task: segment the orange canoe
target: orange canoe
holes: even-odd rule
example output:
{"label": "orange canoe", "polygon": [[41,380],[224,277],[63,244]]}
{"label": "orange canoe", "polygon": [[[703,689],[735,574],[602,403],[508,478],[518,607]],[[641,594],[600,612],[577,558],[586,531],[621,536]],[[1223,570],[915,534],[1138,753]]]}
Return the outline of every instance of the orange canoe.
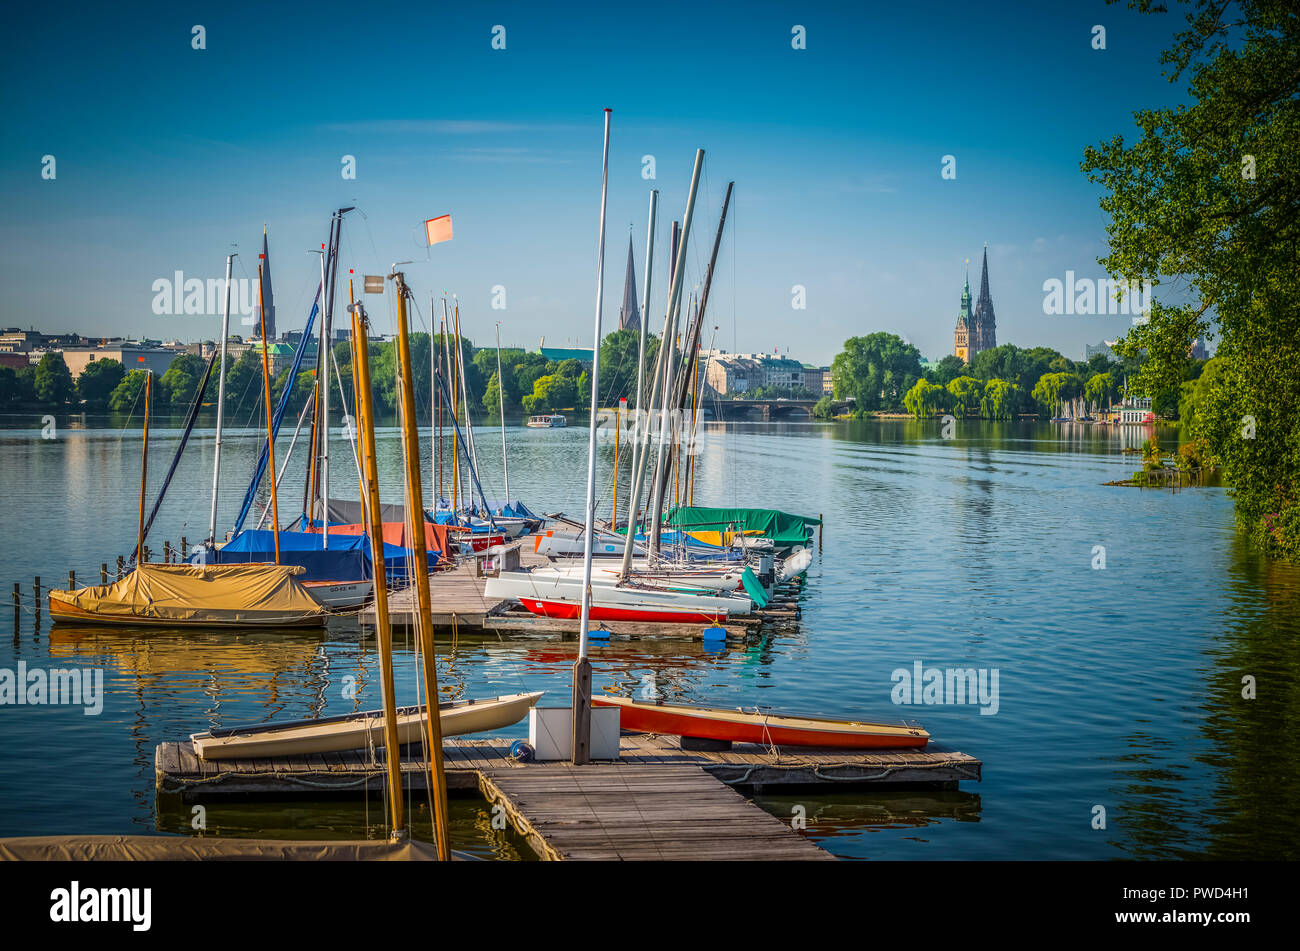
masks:
{"label": "orange canoe", "polygon": [[620,707],[620,729],[631,731],[695,737],[735,742],[848,749],[879,749],[922,748],[928,743],[929,733],[918,727],[833,719],[781,715],[732,709],[709,708],[638,701],[614,697],[593,697],[592,705]]}

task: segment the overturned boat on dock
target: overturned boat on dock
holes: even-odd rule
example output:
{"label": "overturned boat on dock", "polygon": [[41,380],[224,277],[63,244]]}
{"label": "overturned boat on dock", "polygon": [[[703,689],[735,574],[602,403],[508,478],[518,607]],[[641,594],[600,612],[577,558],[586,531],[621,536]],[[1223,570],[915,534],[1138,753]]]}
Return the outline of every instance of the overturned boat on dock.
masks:
{"label": "overturned boat on dock", "polygon": [[[383,747],[385,743],[383,710],[374,710],[324,718],[221,729],[191,735],[196,755],[206,760],[304,755]],[[540,691],[477,700],[471,699],[438,704],[443,737],[490,731],[512,725],[525,717],[544,693]],[[401,744],[418,743],[425,737],[427,708],[423,705],[397,708],[398,737]]]}

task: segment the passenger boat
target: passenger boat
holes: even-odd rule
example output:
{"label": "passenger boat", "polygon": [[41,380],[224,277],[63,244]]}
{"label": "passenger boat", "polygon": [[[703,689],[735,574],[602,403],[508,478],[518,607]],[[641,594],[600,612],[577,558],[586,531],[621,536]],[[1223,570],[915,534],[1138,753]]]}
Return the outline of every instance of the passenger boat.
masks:
{"label": "passenger boat", "polygon": [[[383,711],[374,710],[325,718],[221,729],[192,734],[195,754],[206,760],[305,755],[385,746]],[[488,731],[508,726],[524,718],[544,693],[540,691],[478,700],[463,700],[438,704],[443,737]],[[427,707],[422,704],[397,709],[398,738],[402,744],[421,742],[425,736]]]}
{"label": "passenger boat", "polygon": [[203,565],[177,564],[155,564],[144,562],[113,584],[49,592],[49,613],[52,621],[131,626],[152,625],[171,627],[295,627],[323,625],[330,614],[295,577],[305,572],[301,566],[265,564]]}
{"label": "passenger boat", "polygon": [[814,717],[787,716],[762,712],[646,702],[616,697],[592,697],[593,705],[620,708],[620,728],[627,731],[676,735],[727,741],[783,746],[803,746],[850,749],[924,748],[929,738],[928,732],[918,727]]}
{"label": "passenger boat", "polygon": [[528,418],[526,425],[531,428],[563,428],[567,426],[567,420],[565,416],[557,414],[547,414],[543,415],[535,415]]}

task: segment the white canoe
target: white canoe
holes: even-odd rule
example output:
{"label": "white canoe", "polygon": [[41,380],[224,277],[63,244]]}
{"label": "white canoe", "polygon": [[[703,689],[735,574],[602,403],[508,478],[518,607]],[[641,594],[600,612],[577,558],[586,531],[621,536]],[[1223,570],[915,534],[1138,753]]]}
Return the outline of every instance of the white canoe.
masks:
{"label": "white canoe", "polygon": [[[205,760],[286,756],[364,749],[372,745],[381,749],[385,744],[383,712],[373,710],[334,717],[224,729],[193,734],[191,738],[196,755]],[[488,731],[511,725],[524,718],[544,693],[540,691],[478,700],[463,700],[439,704],[443,737]],[[398,708],[398,734],[401,744],[421,742],[426,734],[425,705]]]}

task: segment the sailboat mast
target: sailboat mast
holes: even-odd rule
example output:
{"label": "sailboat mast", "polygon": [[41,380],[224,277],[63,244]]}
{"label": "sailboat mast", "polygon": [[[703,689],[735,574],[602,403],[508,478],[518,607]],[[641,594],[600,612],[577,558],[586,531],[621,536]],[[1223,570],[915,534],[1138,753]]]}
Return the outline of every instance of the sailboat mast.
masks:
{"label": "sailboat mast", "polygon": [[[465,410],[465,440],[467,456],[467,463],[476,478],[478,472],[475,443],[473,435],[470,404],[468,399],[467,376],[464,364],[463,351],[461,344],[459,317],[459,305],[457,300],[453,308],[457,341],[457,360],[461,391],[461,400]],[[472,488],[467,485],[469,508],[473,510]]]}
{"label": "sailboat mast", "polygon": [[426,716],[426,743],[433,774],[434,827],[439,859],[450,860],[446,784],[442,755],[442,733],[439,711],[436,663],[427,557],[430,540],[426,536],[422,489],[419,468],[419,447],[413,379],[414,368],[411,359],[405,298],[410,294],[402,272],[392,274],[397,295],[398,349],[402,394],[402,423],[406,462],[406,515],[408,538],[412,550],[413,580],[417,597],[418,628],[423,664]]}
{"label": "sailboat mast", "polygon": [[[385,561],[374,429],[374,416],[368,356],[368,341],[365,327],[366,317],[364,306],[358,302],[351,305],[354,372],[354,382],[357,395],[361,450],[365,476],[363,497],[367,510],[366,526],[371,546],[372,567],[374,574],[374,605],[381,674],[381,688],[384,718],[385,754],[392,838],[399,841],[407,838],[402,798],[402,783],[400,769],[400,753],[392,659],[392,637],[385,572]],[[437,714],[435,707],[427,712],[431,719]]]}
{"label": "sailboat mast", "polygon": [[[455,369],[458,361],[453,359],[446,336],[447,308],[447,301],[444,295],[443,302],[444,330],[444,349],[448,363],[453,431],[453,446],[452,461],[453,465],[452,504],[452,519],[454,524],[457,516],[459,501],[460,469],[459,464],[459,441],[458,410],[459,402],[456,373]],[[457,338],[456,346],[459,351],[459,342]],[[458,335],[458,330],[452,331]]]}
{"label": "sailboat mast", "polygon": [[598,356],[601,339],[601,320],[603,301],[603,265],[604,261],[611,110],[607,107],[604,111],[604,136],[599,234],[598,245],[596,301],[593,338],[593,356],[591,382],[583,560],[583,580],[580,616],[578,657],[573,669],[572,716],[572,763],[580,766],[590,761],[591,668],[587,657],[588,635],[592,592],[591,586],[595,500],[596,433],[599,366]]}
{"label": "sailboat mast", "polygon": [[506,441],[506,426],[504,418],[503,378],[500,354],[500,321],[496,321],[497,375],[500,419],[501,425],[503,474],[505,485],[505,504],[510,505],[512,501],[509,486],[508,463]]}
{"label": "sailboat mast", "polygon": [[643,444],[649,442],[641,437],[648,426],[650,417],[645,384],[645,356],[653,264],[654,238],[656,221],[658,190],[652,189],[650,193],[643,288],[644,292],[639,339],[636,402],[636,425],[631,428],[631,433],[634,438],[629,491],[628,526],[619,580],[623,582],[629,570],[640,500],[643,471]]}
{"label": "sailboat mast", "polygon": [[137,544],[135,554],[135,562],[137,565],[142,561],[145,517],[145,496],[147,476],[149,421],[150,414],[151,386],[152,371],[146,369],[144,418],[142,446],[141,481],[139,508]]}
{"label": "sailboat mast", "polygon": [[266,410],[268,463],[267,472],[270,482],[273,526],[272,527],[276,565],[281,563],[278,510],[274,448],[274,434],[271,404],[272,393],[269,366],[269,343],[266,338],[266,325],[264,300],[262,296],[262,266],[259,264],[259,310],[261,322],[264,388],[264,398]]}
{"label": "sailboat mast", "polygon": [[660,521],[666,479],[661,477],[660,473],[666,475],[665,456],[669,425],[671,383],[675,361],[676,317],[680,310],[685,260],[704,155],[704,149],[698,149],[696,155],[679,244],[674,250],[675,267],[673,271],[668,310],[669,316],[661,349],[665,354],[664,377],[656,474],[651,512],[652,520],[648,530],[651,558],[658,558],[660,550]]}
{"label": "sailboat mast", "polygon": [[436,383],[436,356],[434,322],[435,299],[431,293],[430,304],[429,331],[429,360],[431,403],[431,415],[430,419],[431,437],[434,441],[434,450],[431,456],[430,483],[435,492],[433,509],[436,512],[442,493],[442,470],[441,415],[439,399]]}
{"label": "sailboat mast", "polygon": [[233,257],[237,255],[227,254],[226,265],[225,294],[219,355],[220,366],[218,392],[215,447],[214,452],[211,509],[208,539],[210,544],[215,545],[219,477],[223,427],[225,395],[225,367],[227,350]]}

